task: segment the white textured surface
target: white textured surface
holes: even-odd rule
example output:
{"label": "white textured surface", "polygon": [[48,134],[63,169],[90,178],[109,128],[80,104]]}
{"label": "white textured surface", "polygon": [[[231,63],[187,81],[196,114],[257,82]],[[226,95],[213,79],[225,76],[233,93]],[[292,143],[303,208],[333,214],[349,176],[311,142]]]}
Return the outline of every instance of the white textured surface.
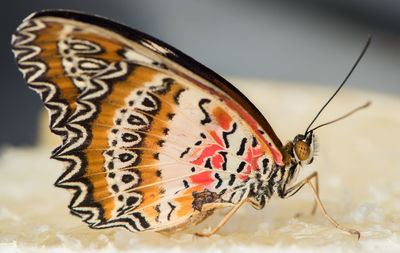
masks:
{"label": "white textured surface", "polygon": [[[361,231],[361,241],[334,228],[319,212],[314,216],[308,215],[313,203],[311,192],[307,187],[294,197],[286,200],[274,199],[260,212],[248,206],[242,208],[217,234],[210,238],[193,238],[192,233],[196,231],[205,231],[216,224],[222,217],[222,213],[214,216],[198,226],[169,236],[151,232],[134,234],[120,229],[96,230],[89,229],[79,218],[69,214],[67,207],[70,197],[67,191],[53,187],[53,183],[62,171],[62,164],[48,159],[51,149],[56,145],[48,136],[42,137],[42,143],[36,147],[22,148],[2,147],[0,155],[0,252],[73,252],[79,250],[98,252],[111,252],[130,249],[135,252],[204,252],[281,252],[400,252],[400,141],[400,97],[353,90],[346,87],[331,104],[318,122],[322,123],[341,115],[371,99],[372,106],[345,120],[317,131],[320,145],[318,156],[312,166],[304,169],[301,178],[317,169],[320,174],[321,198],[328,212],[341,224]],[[334,88],[322,88],[309,86],[236,80],[238,87],[243,90],[265,115],[283,142],[303,131],[317,111],[333,92]],[[304,215],[294,218],[299,211]]]}

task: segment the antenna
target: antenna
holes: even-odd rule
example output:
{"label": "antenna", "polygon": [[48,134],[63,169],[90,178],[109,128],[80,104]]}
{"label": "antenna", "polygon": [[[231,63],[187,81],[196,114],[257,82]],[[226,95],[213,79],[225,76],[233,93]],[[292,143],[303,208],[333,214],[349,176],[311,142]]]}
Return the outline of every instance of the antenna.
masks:
{"label": "antenna", "polygon": [[356,112],[369,106],[372,103],[369,101],[363,105],[356,108],[344,115],[334,120],[321,124],[316,127],[315,127],[308,131],[311,132],[321,127],[334,123],[343,119],[351,115]]}
{"label": "antenna", "polygon": [[367,41],[360,55],[359,56],[351,69],[341,84],[334,93],[328,100],[320,110],[311,122],[307,128],[304,135],[308,135],[306,134],[308,133],[310,128],[325,108],[336,95],[339,92],[346,82],[351,75],[354,70],[364,55],[370,44],[372,37],[371,33],[370,35],[369,33]]}

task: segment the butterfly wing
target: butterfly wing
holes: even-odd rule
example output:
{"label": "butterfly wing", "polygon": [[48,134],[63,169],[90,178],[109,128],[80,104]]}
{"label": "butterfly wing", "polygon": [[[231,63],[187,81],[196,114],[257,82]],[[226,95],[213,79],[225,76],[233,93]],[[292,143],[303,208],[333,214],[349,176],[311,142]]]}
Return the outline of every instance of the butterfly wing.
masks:
{"label": "butterfly wing", "polygon": [[239,91],[218,75],[179,51],[152,37],[104,18],[68,11],[43,11],[26,18],[13,36],[12,45],[18,65],[30,87],[39,93],[50,115],[50,129],[64,141],[53,153],[53,158],[66,162],[66,169],[56,182],[57,186],[73,190],[74,194],[69,207],[72,213],[78,215],[93,228],[122,226],[132,231],[160,230],[197,222],[203,219],[215,208],[235,205],[248,195],[254,181],[255,172],[266,174],[275,163],[282,164],[281,143],[266,120],[252,104]]}

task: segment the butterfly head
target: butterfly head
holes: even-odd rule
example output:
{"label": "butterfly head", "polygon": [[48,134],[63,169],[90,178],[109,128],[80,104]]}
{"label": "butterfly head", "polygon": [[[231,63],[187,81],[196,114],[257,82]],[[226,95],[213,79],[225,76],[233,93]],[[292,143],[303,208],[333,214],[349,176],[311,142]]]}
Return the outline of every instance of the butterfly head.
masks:
{"label": "butterfly head", "polygon": [[293,154],[293,158],[294,158],[297,164],[301,166],[311,164],[314,158],[314,152],[316,148],[315,136],[314,135],[312,131],[310,131],[304,135],[300,134],[296,136],[290,145],[292,149],[290,153]]}

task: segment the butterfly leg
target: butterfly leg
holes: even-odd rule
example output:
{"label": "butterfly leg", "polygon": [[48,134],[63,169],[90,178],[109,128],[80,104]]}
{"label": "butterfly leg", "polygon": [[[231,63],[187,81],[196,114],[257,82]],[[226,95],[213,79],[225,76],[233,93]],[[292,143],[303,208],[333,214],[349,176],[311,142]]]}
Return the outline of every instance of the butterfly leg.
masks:
{"label": "butterfly leg", "polygon": [[[283,198],[287,198],[292,196],[298,192],[307,182],[307,180],[312,181],[310,180],[314,178],[315,182],[315,187],[318,197],[319,195],[319,187],[318,172],[314,172],[306,178],[301,181],[295,185],[290,188],[284,193]],[[312,207],[311,215],[314,215],[316,211],[316,209],[318,205],[316,198],[314,201],[313,209]],[[301,214],[297,214],[296,216],[301,216]]]}
{"label": "butterfly leg", "polygon": [[[283,194],[282,198],[287,198],[292,196],[298,192],[306,183],[306,179],[304,179],[298,183],[290,188]],[[318,172],[314,172],[309,176],[306,178],[310,180],[313,178],[315,179],[315,185],[316,191],[319,197],[319,187]],[[315,215],[316,210],[317,206],[317,202],[314,198],[314,204],[311,213],[311,215]],[[301,216],[304,215],[300,212],[298,213],[296,213],[295,216],[296,218]]]}
{"label": "butterfly leg", "polygon": [[[356,230],[350,228],[344,227],[337,223],[332,217],[328,215],[319,197],[319,191],[318,174],[316,171],[309,176],[304,179],[292,187],[287,190],[283,196],[284,198],[293,196],[296,193],[306,184],[310,184],[309,185],[312,190],[314,196],[315,202],[312,212],[313,215],[315,212],[316,206],[319,206],[324,216],[337,228],[341,230],[358,236],[358,240],[360,237],[360,232]],[[315,177],[315,181],[316,187],[314,187],[311,181]]]}
{"label": "butterfly leg", "polygon": [[[318,178],[319,180],[318,174],[319,173],[315,172],[315,176],[311,177],[314,178],[315,186],[315,190],[318,197],[319,199],[319,182]],[[318,204],[317,200],[315,199],[314,198],[314,203],[311,213],[311,215],[314,215],[316,211]],[[310,178],[309,178],[310,180],[312,179]],[[311,184],[310,182],[309,184]]]}
{"label": "butterfly leg", "polygon": [[215,228],[208,233],[195,233],[196,236],[201,237],[208,237],[212,235],[218,231],[231,217],[247,200],[247,198],[245,198],[239,202],[236,206],[232,208],[229,212]]}
{"label": "butterfly leg", "polygon": [[345,231],[349,233],[354,234],[358,236],[358,239],[360,239],[360,232],[356,230],[350,228],[344,227],[337,223],[332,217],[328,215],[320,199],[316,190],[309,179],[308,178],[307,182],[310,186],[314,195],[315,199],[317,202],[324,216],[337,228],[343,231]]}

